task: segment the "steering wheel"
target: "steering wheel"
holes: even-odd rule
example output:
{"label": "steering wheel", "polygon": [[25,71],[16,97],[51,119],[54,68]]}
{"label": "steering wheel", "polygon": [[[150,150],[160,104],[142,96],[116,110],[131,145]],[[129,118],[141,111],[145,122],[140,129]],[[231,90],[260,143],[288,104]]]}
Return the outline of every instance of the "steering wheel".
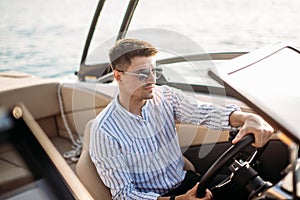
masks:
{"label": "steering wheel", "polygon": [[[253,134],[249,134],[249,135],[244,136],[237,144],[233,145],[226,150],[211,166],[208,170],[203,176],[200,181],[197,190],[197,197],[200,198],[204,197],[205,195],[206,188],[209,188],[209,186],[213,179],[223,167],[227,165],[230,160],[234,158],[234,156],[250,145],[254,142],[254,138]],[[254,191],[252,191],[250,196],[257,194],[263,190],[271,186],[269,182],[266,182],[261,179],[255,171],[251,168],[253,170],[248,172],[244,170],[243,173],[251,173],[246,176],[248,176],[255,179],[257,183],[256,182],[253,188],[250,188]]]}

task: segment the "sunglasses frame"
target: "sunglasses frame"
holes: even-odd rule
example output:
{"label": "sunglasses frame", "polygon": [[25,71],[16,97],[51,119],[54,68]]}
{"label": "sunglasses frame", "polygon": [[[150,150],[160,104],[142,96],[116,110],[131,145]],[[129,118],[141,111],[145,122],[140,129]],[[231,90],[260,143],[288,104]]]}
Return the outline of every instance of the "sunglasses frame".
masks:
{"label": "sunglasses frame", "polygon": [[[156,79],[159,79],[161,77],[162,73],[162,68],[160,67],[156,67],[151,69],[145,69],[141,70],[138,72],[130,72],[122,70],[116,69],[116,71],[121,72],[125,74],[133,75],[138,77],[139,81],[144,82],[146,82],[149,78],[151,73],[152,74],[154,75]],[[143,71],[144,71],[147,70],[147,73],[143,73]]]}

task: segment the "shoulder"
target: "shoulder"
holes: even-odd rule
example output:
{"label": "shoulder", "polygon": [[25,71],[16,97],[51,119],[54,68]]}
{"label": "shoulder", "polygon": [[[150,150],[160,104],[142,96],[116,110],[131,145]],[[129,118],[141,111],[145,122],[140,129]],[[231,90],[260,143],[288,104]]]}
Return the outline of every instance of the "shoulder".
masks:
{"label": "shoulder", "polygon": [[156,88],[155,92],[155,96],[160,96],[165,98],[170,101],[172,101],[177,98],[182,98],[180,97],[184,96],[183,92],[180,90],[176,88],[165,85],[161,85],[163,86],[158,86],[154,87]]}
{"label": "shoulder", "polygon": [[162,86],[155,86],[155,93],[156,95],[160,95],[164,96],[173,95],[175,93],[179,92],[179,90],[175,88],[165,85],[160,85]]}
{"label": "shoulder", "polygon": [[113,101],[109,103],[96,117],[93,121],[91,128],[92,132],[97,132],[104,129],[103,128],[107,125],[106,124],[113,118],[115,111],[116,113],[117,107],[115,103],[115,100],[111,100]]}

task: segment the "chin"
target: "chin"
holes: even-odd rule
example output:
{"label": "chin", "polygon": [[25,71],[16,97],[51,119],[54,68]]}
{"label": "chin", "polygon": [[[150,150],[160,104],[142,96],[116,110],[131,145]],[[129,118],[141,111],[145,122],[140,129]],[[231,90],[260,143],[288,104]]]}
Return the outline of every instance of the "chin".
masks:
{"label": "chin", "polygon": [[152,94],[148,94],[150,95],[145,96],[145,99],[151,99],[155,96]]}

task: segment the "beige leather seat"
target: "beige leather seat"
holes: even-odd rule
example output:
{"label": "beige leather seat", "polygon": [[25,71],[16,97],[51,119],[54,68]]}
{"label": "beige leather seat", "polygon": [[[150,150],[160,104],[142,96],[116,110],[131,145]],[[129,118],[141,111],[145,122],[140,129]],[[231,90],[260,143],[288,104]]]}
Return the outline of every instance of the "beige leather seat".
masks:
{"label": "beige leather seat", "polygon": [[[99,176],[93,163],[91,160],[88,149],[89,149],[90,131],[91,123],[92,125],[93,120],[90,120],[86,125],[84,133],[84,143],[82,152],[80,157],[76,166],[76,171],[78,176],[82,183],[83,183],[94,199],[98,199],[105,200],[111,199],[111,194],[109,190],[103,183]],[[186,170],[191,170],[195,171],[195,169],[192,163],[184,157],[185,161],[185,165],[184,168]]]}

